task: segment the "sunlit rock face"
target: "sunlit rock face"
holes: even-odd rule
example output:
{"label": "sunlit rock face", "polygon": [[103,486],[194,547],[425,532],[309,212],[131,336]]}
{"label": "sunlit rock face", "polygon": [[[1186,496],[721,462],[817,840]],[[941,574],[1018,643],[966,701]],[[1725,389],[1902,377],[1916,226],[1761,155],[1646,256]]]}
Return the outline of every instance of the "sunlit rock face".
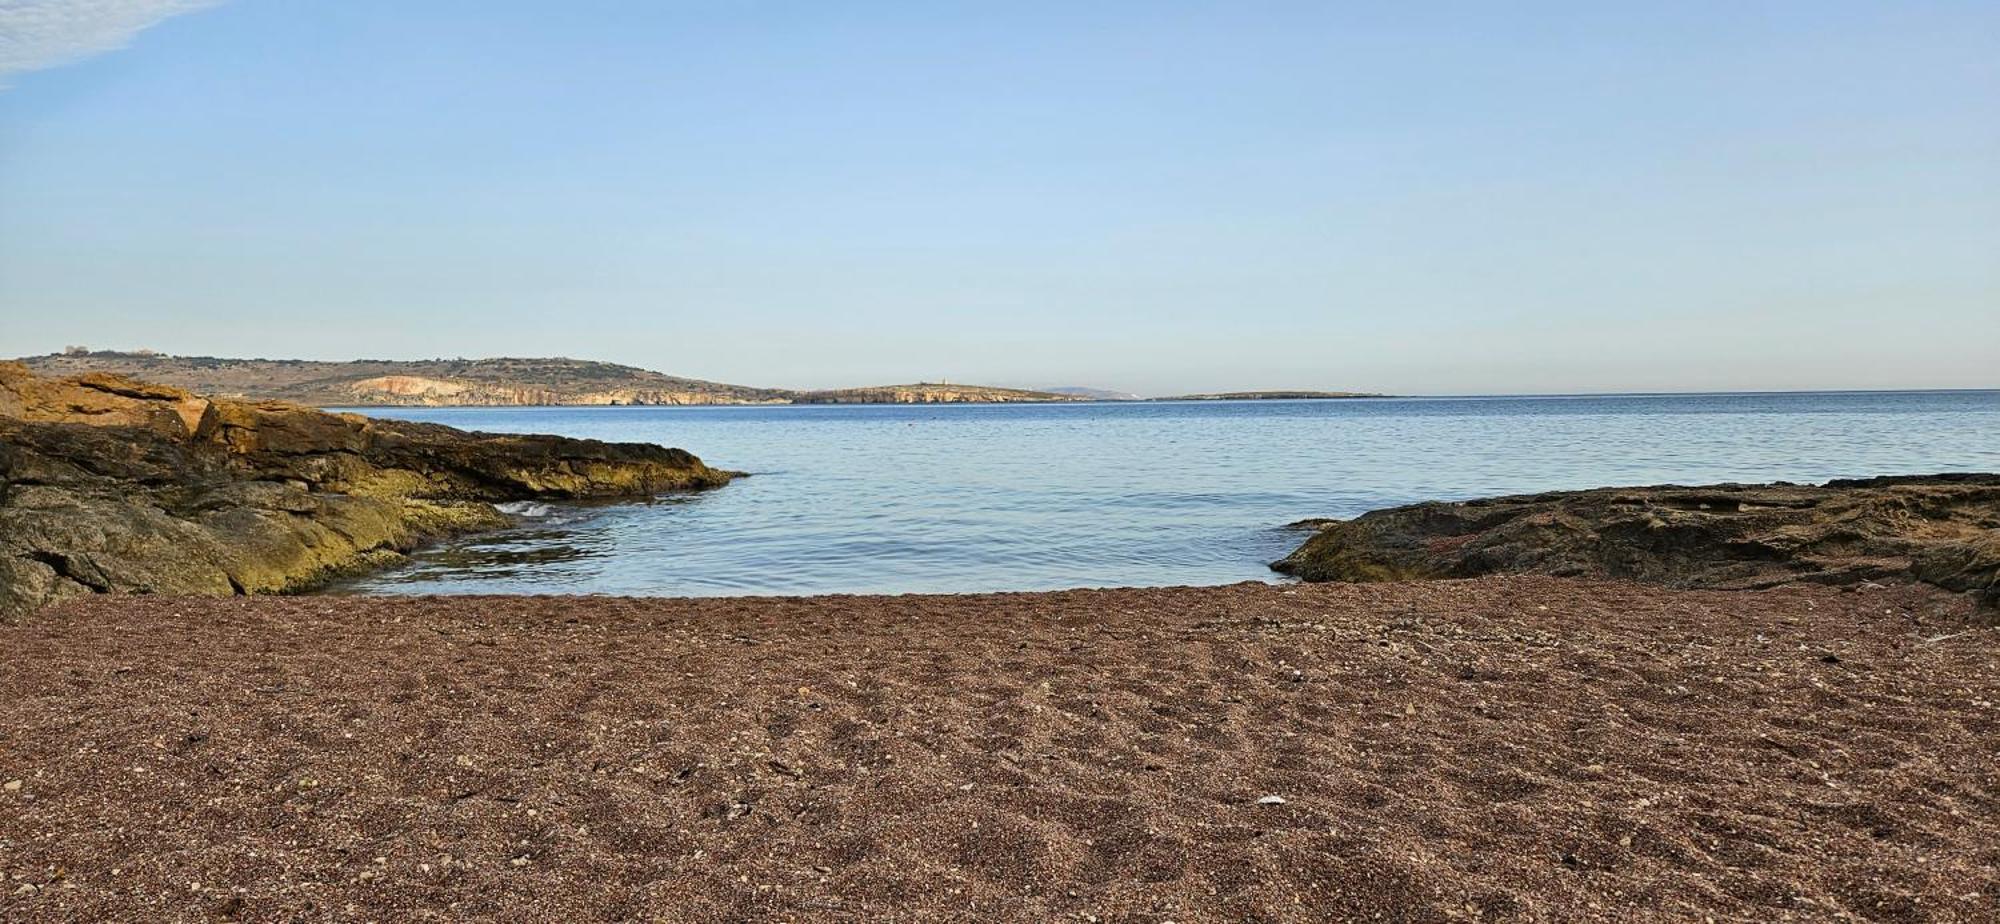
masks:
{"label": "sunlit rock face", "polygon": [[341,574],[386,563],[429,537],[507,524],[492,502],[549,498],[642,497],[669,491],[718,487],[732,478],[682,450],[646,444],[613,443],[548,436],[477,434],[438,425],[329,413],[280,402],[212,400],[182,390],[99,373],[63,379],[40,378],[19,364],[0,363],[0,615],[16,613],[59,597],[82,593],[271,593],[303,589]]}

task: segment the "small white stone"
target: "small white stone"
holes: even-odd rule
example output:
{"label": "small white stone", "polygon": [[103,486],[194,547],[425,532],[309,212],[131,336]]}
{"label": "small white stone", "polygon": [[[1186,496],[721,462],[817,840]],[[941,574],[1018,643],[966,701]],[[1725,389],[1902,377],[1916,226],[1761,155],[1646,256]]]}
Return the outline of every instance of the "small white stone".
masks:
{"label": "small white stone", "polygon": [[1280,796],[1274,794],[1264,796],[1257,800],[1258,805],[1282,805],[1287,803],[1287,800]]}

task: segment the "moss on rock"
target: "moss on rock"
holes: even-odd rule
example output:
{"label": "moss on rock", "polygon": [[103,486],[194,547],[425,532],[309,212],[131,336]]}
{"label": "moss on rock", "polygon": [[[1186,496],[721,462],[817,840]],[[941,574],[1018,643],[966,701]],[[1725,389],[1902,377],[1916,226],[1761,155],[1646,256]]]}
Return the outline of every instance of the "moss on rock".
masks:
{"label": "moss on rock", "polygon": [[636,497],[725,484],[731,476],[678,449],[547,436],[479,434],[436,425],[331,414],[283,403],[212,401],[176,389],[96,374],[65,380],[40,379],[16,364],[0,364],[0,617],[70,594],[94,592],[205,594],[287,593],[311,588],[332,578],[381,566],[431,538],[504,526],[511,521],[490,502],[527,499]]}
{"label": "moss on rock", "polygon": [[1320,525],[1317,534],[1272,568],[1311,581],[1361,582],[1519,573],[1626,578],[1680,587],[1751,588],[1796,581],[1844,584],[1886,580],[1921,581],[2000,603],[2000,474],[1949,474],[1834,481],[1823,485],[1736,485],[1611,488],[1397,507]]}

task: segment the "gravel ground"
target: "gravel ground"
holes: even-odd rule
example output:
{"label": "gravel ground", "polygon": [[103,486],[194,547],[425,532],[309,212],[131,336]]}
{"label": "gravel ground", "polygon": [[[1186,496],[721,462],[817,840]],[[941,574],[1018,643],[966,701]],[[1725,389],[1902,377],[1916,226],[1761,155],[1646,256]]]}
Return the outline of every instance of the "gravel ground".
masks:
{"label": "gravel ground", "polygon": [[1245,586],[992,595],[731,599],[302,597],[237,599],[99,598],[77,601],[0,628],[0,918],[10,922],[119,920],[902,921],[2000,921],[2000,630],[1961,599],[1918,589],[1686,592],[1614,583],[1519,577],[1386,585]]}

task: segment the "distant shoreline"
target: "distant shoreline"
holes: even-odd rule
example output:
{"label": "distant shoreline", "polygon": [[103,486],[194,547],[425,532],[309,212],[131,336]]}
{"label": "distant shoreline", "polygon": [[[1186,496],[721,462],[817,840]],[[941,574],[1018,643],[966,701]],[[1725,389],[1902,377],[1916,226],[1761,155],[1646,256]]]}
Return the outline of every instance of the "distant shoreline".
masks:
{"label": "distant shoreline", "polygon": [[148,351],[95,351],[79,347],[57,353],[22,358],[20,362],[42,376],[65,377],[107,373],[182,388],[198,394],[242,400],[278,400],[320,408],[600,406],[913,405],[1313,399],[1386,397],[1370,393],[1282,390],[1204,393],[1154,399],[1074,385],[1042,390],[944,382],[927,382],[809,390],[744,386],[665,374],[636,367],[563,357],[336,361],[178,356]]}
{"label": "distant shoreline", "polygon": [[110,373],[182,388],[199,394],[241,400],[279,400],[313,407],[363,411],[384,407],[433,408],[643,406],[792,406],[810,404],[885,405],[1088,404],[1378,399],[1451,400],[1615,399],[1708,396],[1769,396],[1835,394],[1984,393],[2000,388],[1863,388],[1408,394],[1302,389],[1271,389],[1194,393],[1155,397],[1076,386],[1024,389],[937,382],[815,390],[748,387],[669,375],[635,367],[566,358],[527,358],[319,361],[176,356],[151,352],[77,350],[22,358],[39,375],[57,377]]}
{"label": "distant shoreline", "polygon": [[1279,390],[1190,394],[1177,396],[1145,399],[1151,401],[1251,401],[1274,400],[1342,400],[1368,398],[1384,398],[1393,396],[1380,393],[1309,391],[1303,390]]}
{"label": "distant shoreline", "polygon": [[927,404],[886,402],[814,403],[776,402],[665,405],[661,404],[520,404],[516,405],[446,404],[419,405],[399,404],[331,404],[310,406],[329,411],[363,413],[388,409],[420,410],[641,408],[685,407],[694,408],[789,408],[814,406],[883,407],[992,407],[1012,405],[1129,405],[1309,402],[1359,400],[1426,402],[1477,401],[1542,401],[1646,399],[1684,399],[1746,397],[1801,397],[1839,395],[1965,395],[2000,394],[2000,388],[1962,388],[1958,389],[1851,389],[1756,391],[1496,394],[1370,394],[1331,398],[1197,398],[1184,396],[1128,399],[1074,399],[1055,401],[957,402]]}
{"label": "distant shoreline", "polygon": [[1383,394],[1369,394],[1336,397],[1204,398],[1183,396],[1127,399],[1081,398],[1054,400],[962,401],[930,402],[868,401],[818,401],[668,404],[536,404],[501,405],[491,404],[345,404],[311,405],[317,409],[334,412],[366,413],[384,410],[425,410],[594,409],[729,408],[733,409],[834,407],[934,407],[1081,406],[1140,406],[1162,404],[1274,403],[1288,401],[1329,401],[1367,399],[1422,399],[1426,397]]}

